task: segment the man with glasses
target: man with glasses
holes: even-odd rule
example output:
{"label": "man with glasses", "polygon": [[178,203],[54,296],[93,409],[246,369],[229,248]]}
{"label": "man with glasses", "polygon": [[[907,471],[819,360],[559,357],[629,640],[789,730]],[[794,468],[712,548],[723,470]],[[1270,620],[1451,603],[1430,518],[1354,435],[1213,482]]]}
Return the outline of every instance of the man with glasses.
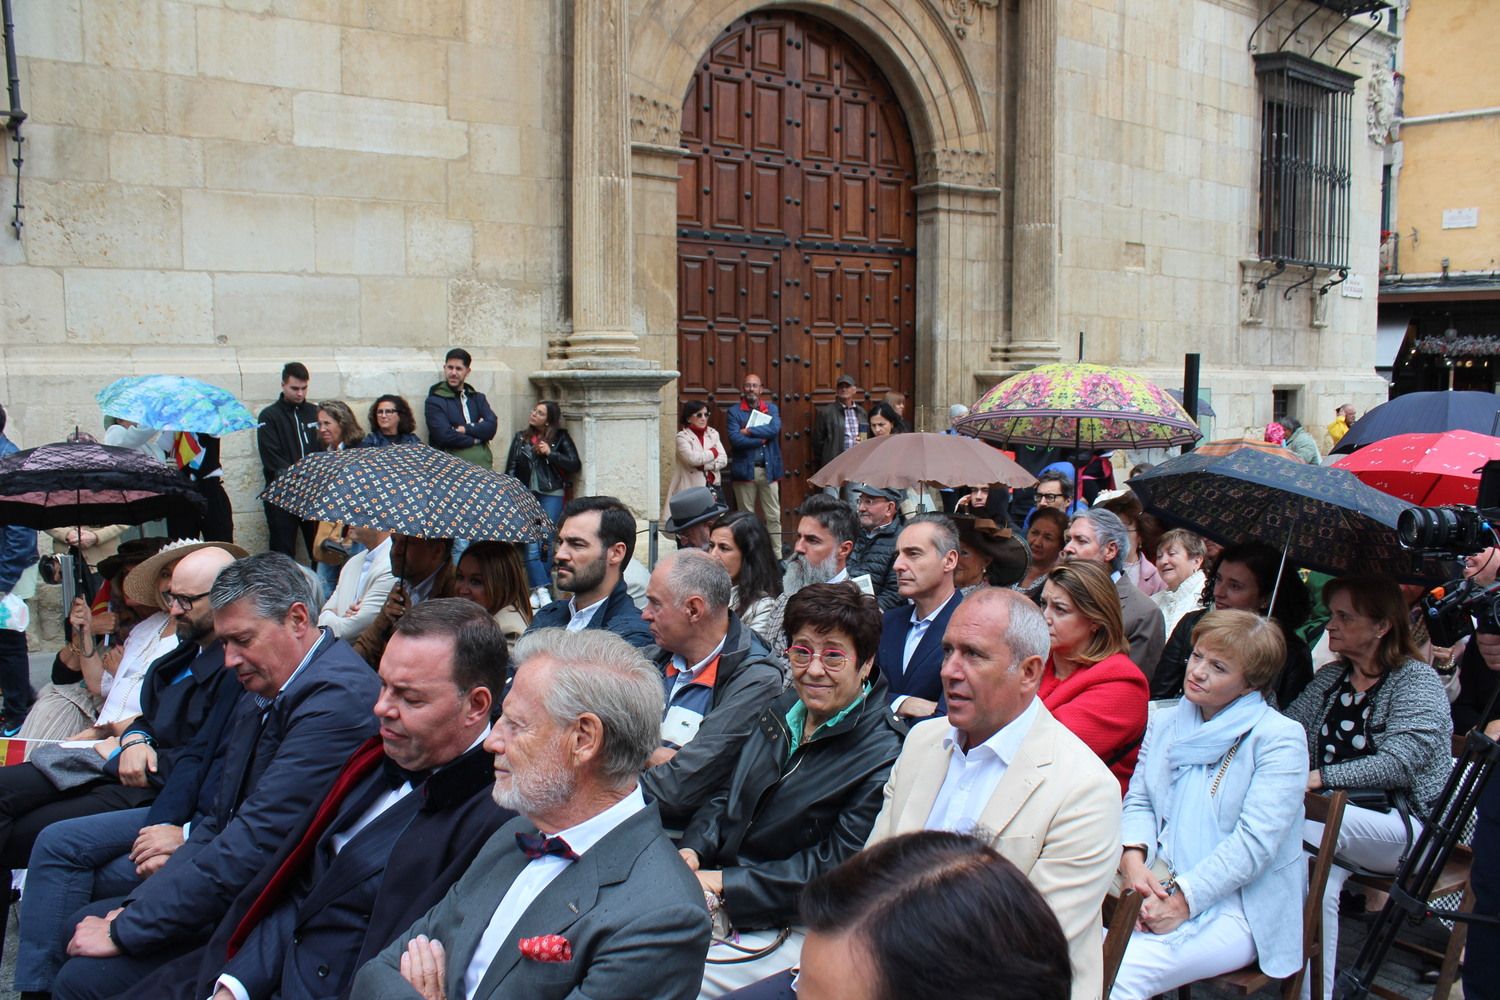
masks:
{"label": "man with glasses", "polygon": [[779,410],[775,403],[762,397],[763,384],[759,375],[752,373],[745,376],[740,404],[729,408],[726,419],[732,457],[729,472],[737,509],[755,513],[757,501],[774,545],[773,557],[779,558],[782,551],[782,521],[779,486],[784,470],[779,440],[782,424]]}
{"label": "man with glasses", "polygon": [[[257,444],[267,485],[305,455],[323,450],[317,431],[317,407],[306,400],[310,381],[308,369],[299,362],[290,362],[283,366],[281,388],[278,398],[260,412]],[[264,507],[269,537],[269,549],[294,557],[297,533],[301,531],[307,551],[311,554],[317,525],[317,521],[300,521],[295,515],[266,502]]]}
{"label": "man with glasses", "polygon": [[1058,469],[1046,469],[1038,475],[1038,482],[1034,490],[1035,505],[1027,514],[1021,530],[1029,529],[1032,516],[1038,509],[1049,508],[1068,514],[1074,496],[1072,479]]}
{"label": "man with glasses", "polygon": [[642,778],[642,788],[657,802],[667,824],[682,824],[724,785],[762,709],[783,690],[781,671],[760,639],[730,612],[730,578],[718,560],[698,550],[682,550],[660,561],[651,575],[643,617],[660,652],[656,661],[663,674],[667,697],[659,747]]}

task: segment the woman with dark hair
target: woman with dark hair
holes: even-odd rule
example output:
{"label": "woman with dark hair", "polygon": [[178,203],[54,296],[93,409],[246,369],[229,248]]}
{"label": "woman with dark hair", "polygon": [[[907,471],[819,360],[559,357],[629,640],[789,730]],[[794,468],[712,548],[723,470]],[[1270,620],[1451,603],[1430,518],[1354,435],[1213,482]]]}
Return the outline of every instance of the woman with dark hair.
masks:
{"label": "woman with dark hair", "polygon": [[533,617],[525,568],[518,546],[510,543],[497,541],[480,541],[470,544],[459,559],[454,580],[454,596],[472,601],[485,609],[501,627],[505,634],[508,650],[514,648],[515,643],[530,625]]}
{"label": "woman with dark hair", "polygon": [[[561,425],[560,407],[554,400],[544,400],[537,403],[529,415],[527,426],[513,436],[503,471],[526,484],[555,526],[561,515],[570,478],[581,469],[581,461],[570,435]],[[528,580],[532,591],[531,602],[534,608],[550,602],[550,551],[545,550],[542,543],[530,542],[526,550]]]}
{"label": "woman with dark hair", "polygon": [[870,437],[874,438],[909,432],[909,428],[896,410],[888,402],[880,401],[873,404],[868,411]]}
{"label": "woman with dark hair", "polygon": [[729,457],[716,429],[709,425],[710,411],[708,404],[701,400],[689,400],[681,406],[681,428],[675,437],[676,459],[673,471],[664,499],[662,521],[669,520],[670,511],[666,505],[673,496],[693,487],[708,487],[722,505],[724,498],[720,473],[728,465]]}
{"label": "woman with dark hair", "polygon": [[363,438],[362,446],[369,447],[404,444],[421,444],[421,440],[415,433],[415,421],[413,413],[407,401],[399,395],[386,394],[378,397],[370,406],[368,418],[371,431]]}
{"label": "woman with dark hair", "polygon": [[1058,565],[1062,550],[1066,542],[1069,523],[1067,515],[1061,510],[1048,507],[1039,507],[1033,513],[1026,531],[1026,539],[1030,553],[1030,566],[1017,587],[1039,604],[1043,587],[1047,574]]}
{"label": "woman with dark hair", "polygon": [[679,844],[681,855],[700,880],[716,928],[705,971],[703,996],[715,996],[796,963],[803,935],[797,924],[797,898],[807,882],[860,851],[883,804],[885,784],[900,750],[906,728],[885,709],[884,683],[873,665],[882,627],[878,603],[845,583],[809,585],[788,599],[784,622],[793,685],[762,712],[741,750],[728,784],[694,814]]}
{"label": "woman with dark hair", "polygon": [[763,522],[751,511],[732,511],[722,515],[712,524],[709,553],[721,562],[731,578],[731,609],[744,626],[756,632],[769,646],[774,645],[776,637],[771,631],[782,591],[781,574],[774,557],[769,534]]}
{"label": "woman with dark hair", "polygon": [[[1286,645],[1286,660],[1273,691],[1278,708],[1290,705],[1312,677],[1311,655],[1306,644],[1296,634],[1311,610],[1311,597],[1294,567],[1282,568],[1281,553],[1262,542],[1246,542],[1224,548],[1205,587],[1205,597],[1212,597],[1212,609],[1250,611],[1275,620],[1281,627]],[[1184,673],[1191,648],[1191,632],[1209,608],[1184,614],[1171,634],[1150,683],[1152,700],[1177,698],[1182,694]]]}
{"label": "woman with dark hair", "polygon": [[1306,871],[1302,850],[1302,793],[1307,781],[1306,739],[1297,724],[1276,712],[1264,700],[1286,656],[1280,626],[1248,611],[1228,610],[1208,613],[1196,626],[1184,697],[1174,706],[1160,709],[1153,715],[1122,810],[1122,882],[1143,895],[1144,904],[1110,994],[1116,1000],[1145,1000],[1179,986],[1257,963],[1269,977],[1291,976],[1303,963],[1300,911]]}
{"label": "woman with dark hair", "polygon": [[[1310,768],[1307,789],[1347,789],[1351,791],[1336,846],[1339,859],[1330,872],[1324,899],[1324,996],[1332,996],[1337,952],[1338,899],[1352,866],[1385,873],[1394,871],[1408,844],[1408,818],[1415,838],[1425,815],[1442,792],[1452,766],[1450,739],[1452,730],[1447,697],[1439,677],[1421,658],[1412,640],[1407,609],[1398,586],[1389,578],[1338,578],[1327,583],[1322,594],[1330,616],[1326,627],[1330,649],[1339,658],[1321,668],[1285,713],[1306,730]],[[1303,837],[1316,844],[1322,836],[1321,824],[1308,822]]]}
{"label": "woman with dark hair", "polygon": [[1013,864],[980,840],[965,834],[934,830],[911,833],[878,842],[810,883],[802,895],[800,912],[807,931],[795,994],[790,971],[733,995],[745,998],[816,1000],[1068,1000],[1073,986],[1066,936],[1046,899]]}
{"label": "woman with dark hair", "polygon": [[1101,563],[1071,559],[1049,572],[1042,593],[1041,609],[1048,626],[1051,649],[1037,694],[1045,707],[1103,760],[1120,782],[1122,796],[1133,774],[1148,715],[1149,688],[1142,670],[1130,659],[1119,595],[1109,573]]}

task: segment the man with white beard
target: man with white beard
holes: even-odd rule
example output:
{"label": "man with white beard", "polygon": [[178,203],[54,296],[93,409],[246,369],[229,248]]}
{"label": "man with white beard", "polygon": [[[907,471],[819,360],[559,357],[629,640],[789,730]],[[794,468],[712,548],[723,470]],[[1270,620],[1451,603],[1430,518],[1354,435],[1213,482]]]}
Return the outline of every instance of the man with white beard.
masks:
{"label": "man with white beard", "polygon": [[483,746],[495,754],[495,802],[522,814],[495,833],[447,896],[359,972],[350,995],[366,998],[473,998],[655,997],[685,1000],[698,996],[711,929],[701,890],[665,835],[655,805],[646,803],[638,783],[640,772],[659,743],[664,694],[659,671],[623,638],[604,630],[546,629],[525,634],[514,651],[519,665],[503,711]]}
{"label": "man with white beard", "polygon": [[[796,512],[799,516],[793,557],[787,561],[783,579],[783,593],[788,598],[804,587],[812,584],[850,581],[846,565],[860,531],[859,519],[851,506],[836,498],[819,492],[808,496]],[[874,593],[867,575],[853,581],[866,593]]]}

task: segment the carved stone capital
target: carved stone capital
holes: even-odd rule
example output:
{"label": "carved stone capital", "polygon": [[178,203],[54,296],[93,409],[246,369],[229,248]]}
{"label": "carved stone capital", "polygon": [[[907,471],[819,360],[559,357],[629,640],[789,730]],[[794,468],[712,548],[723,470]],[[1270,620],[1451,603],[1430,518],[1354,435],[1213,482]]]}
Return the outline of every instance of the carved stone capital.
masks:
{"label": "carved stone capital", "polygon": [[921,154],[919,166],[919,184],[942,183],[982,187],[994,187],[997,183],[997,175],[990,157],[982,151],[962,149],[934,149]]}
{"label": "carved stone capital", "polygon": [[944,0],[948,17],[953,24],[953,30],[959,39],[966,39],[969,29],[977,27],[979,35],[982,36],[984,22],[983,13],[985,9],[994,9],[998,7],[998,0]]}
{"label": "carved stone capital", "polygon": [[638,94],[630,94],[630,130],[632,142],[665,147],[679,147],[681,140],[681,107],[673,105]]}

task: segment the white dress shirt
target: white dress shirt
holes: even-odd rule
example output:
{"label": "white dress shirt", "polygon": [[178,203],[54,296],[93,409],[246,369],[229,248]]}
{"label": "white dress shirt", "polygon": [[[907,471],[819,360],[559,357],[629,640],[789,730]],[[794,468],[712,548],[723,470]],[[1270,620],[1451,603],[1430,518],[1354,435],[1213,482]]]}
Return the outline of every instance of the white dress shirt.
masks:
{"label": "white dress shirt", "polygon": [[[545,855],[530,862],[523,868],[500,901],[467,966],[464,982],[465,1000],[472,1000],[489,967],[521,917],[542,893],[572,862],[556,855]],[[559,831],[554,835],[563,839],[575,853],[581,857],[618,826],[646,806],[642,790],[638,786],[608,809],[573,827]]]}
{"label": "white dress shirt", "polygon": [[[173,628],[167,626],[170,620],[165,612],[159,612],[138,623],[126,637],[122,657],[112,678],[106,673],[100,680],[105,697],[96,719],[96,725],[119,722],[140,715],[140,691],[147,669],[154,660],[177,647],[179,641]],[[161,634],[166,626],[165,637]]]}
{"label": "white dress shirt", "polygon": [[587,628],[595,616],[602,608],[607,598],[603,598],[582,609],[577,609],[576,596],[569,600],[570,618],[564,629],[570,632],[578,632]]}
{"label": "white dress shirt", "polygon": [[925,824],[926,829],[971,833],[1038,714],[1039,699],[1034,698],[1024,711],[984,742],[966,752],[962,749],[961,734],[954,728],[944,740],[944,747],[951,750],[947,772]]}
{"label": "white dress shirt", "polygon": [[908,667],[910,661],[922,639],[935,619],[955,598],[957,590],[951,596],[925,617],[919,618],[914,604],[912,608],[910,620],[910,628],[905,639],[902,660],[902,670],[904,675]]}

